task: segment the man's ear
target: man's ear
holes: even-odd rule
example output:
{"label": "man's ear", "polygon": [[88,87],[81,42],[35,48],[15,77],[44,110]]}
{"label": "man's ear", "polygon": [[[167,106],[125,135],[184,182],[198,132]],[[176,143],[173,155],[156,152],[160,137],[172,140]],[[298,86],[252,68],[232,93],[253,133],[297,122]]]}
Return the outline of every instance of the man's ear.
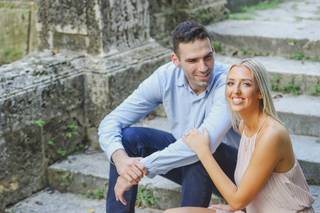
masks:
{"label": "man's ear", "polygon": [[170,57],[172,62],[178,67],[180,66],[180,61],[177,55],[173,52],[174,53],[171,53]]}

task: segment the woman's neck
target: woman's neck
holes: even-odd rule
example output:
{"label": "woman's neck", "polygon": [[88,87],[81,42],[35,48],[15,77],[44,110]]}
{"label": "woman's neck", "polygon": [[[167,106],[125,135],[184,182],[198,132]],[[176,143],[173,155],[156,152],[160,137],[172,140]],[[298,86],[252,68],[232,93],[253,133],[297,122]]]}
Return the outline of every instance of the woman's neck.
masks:
{"label": "woman's neck", "polygon": [[244,127],[244,129],[246,129],[247,134],[252,135],[256,133],[260,127],[261,123],[262,123],[266,116],[265,113],[262,112],[258,109],[254,110],[249,111],[251,112],[246,112],[240,113],[240,116],[243,121]]}

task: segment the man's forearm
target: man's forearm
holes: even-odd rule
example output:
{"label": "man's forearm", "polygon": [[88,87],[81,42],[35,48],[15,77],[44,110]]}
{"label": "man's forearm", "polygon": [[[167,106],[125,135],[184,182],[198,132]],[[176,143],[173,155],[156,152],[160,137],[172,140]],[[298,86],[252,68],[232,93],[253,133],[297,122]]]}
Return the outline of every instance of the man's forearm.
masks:
{"label": "man's forearm", "polygon": [[141,161],[147,169],[148,175],[151,178],[159,174],[165,174],[172,169],[175,168],[187,165],[194,163],[198,161],[198,158],[195,153],[191,150],[189,148],[186,144],[183,143],[181,139],[179,139],[174,143],[165,149],[154,153],[142,159]]}
{"label": "man's forearm", "polygon": [[124,160],[128,158],[129,157],[125,151],[124,149],[119,149],[117,150],[113,153],[111,159],[112,157],[112,160],[116,167],[117,167],[121,160]]}

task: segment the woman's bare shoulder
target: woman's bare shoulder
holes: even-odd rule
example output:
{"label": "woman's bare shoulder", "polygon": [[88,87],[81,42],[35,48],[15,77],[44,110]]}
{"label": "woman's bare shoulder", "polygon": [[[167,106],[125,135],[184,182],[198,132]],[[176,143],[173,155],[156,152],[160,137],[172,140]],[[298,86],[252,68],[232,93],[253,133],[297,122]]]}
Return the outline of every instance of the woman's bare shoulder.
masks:
{"label": "woman's bare shoulder", "polygon": [[265,125],[261,130],[260,134],[259,135],[259,139],[260,143],[267,143],[270,145],[274,145],[278,146],[284,143],[290,142],[289,132],[288,131],[286,127],[278,121],[272,118],[269,118]]}

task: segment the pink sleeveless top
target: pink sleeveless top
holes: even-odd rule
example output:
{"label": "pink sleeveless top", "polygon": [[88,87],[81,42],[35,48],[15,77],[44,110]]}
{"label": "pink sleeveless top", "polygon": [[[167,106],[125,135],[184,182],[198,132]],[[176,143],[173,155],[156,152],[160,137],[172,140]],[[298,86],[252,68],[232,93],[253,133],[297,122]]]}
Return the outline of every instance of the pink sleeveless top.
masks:
{"label": "pink sleeveless top", "polygon": [[[298,212],[309,213],[313,213],[312,203],[314,202],[305,179],[303,172],[297,160],[295,160],[295,164],[289,171],[282,173],[273,172],[270,178],[264,187],[252,201],[247,205],[246,210],[247,213],[268,213],[272,212],[277,213],[294,213]],[[243,132],[240,143],[238,154],[237,164],[235,172],[235,180],[237,185],[238,185],[248,166],[255,148],[256,137],[257,133],[251,137],[247,137]]]}

